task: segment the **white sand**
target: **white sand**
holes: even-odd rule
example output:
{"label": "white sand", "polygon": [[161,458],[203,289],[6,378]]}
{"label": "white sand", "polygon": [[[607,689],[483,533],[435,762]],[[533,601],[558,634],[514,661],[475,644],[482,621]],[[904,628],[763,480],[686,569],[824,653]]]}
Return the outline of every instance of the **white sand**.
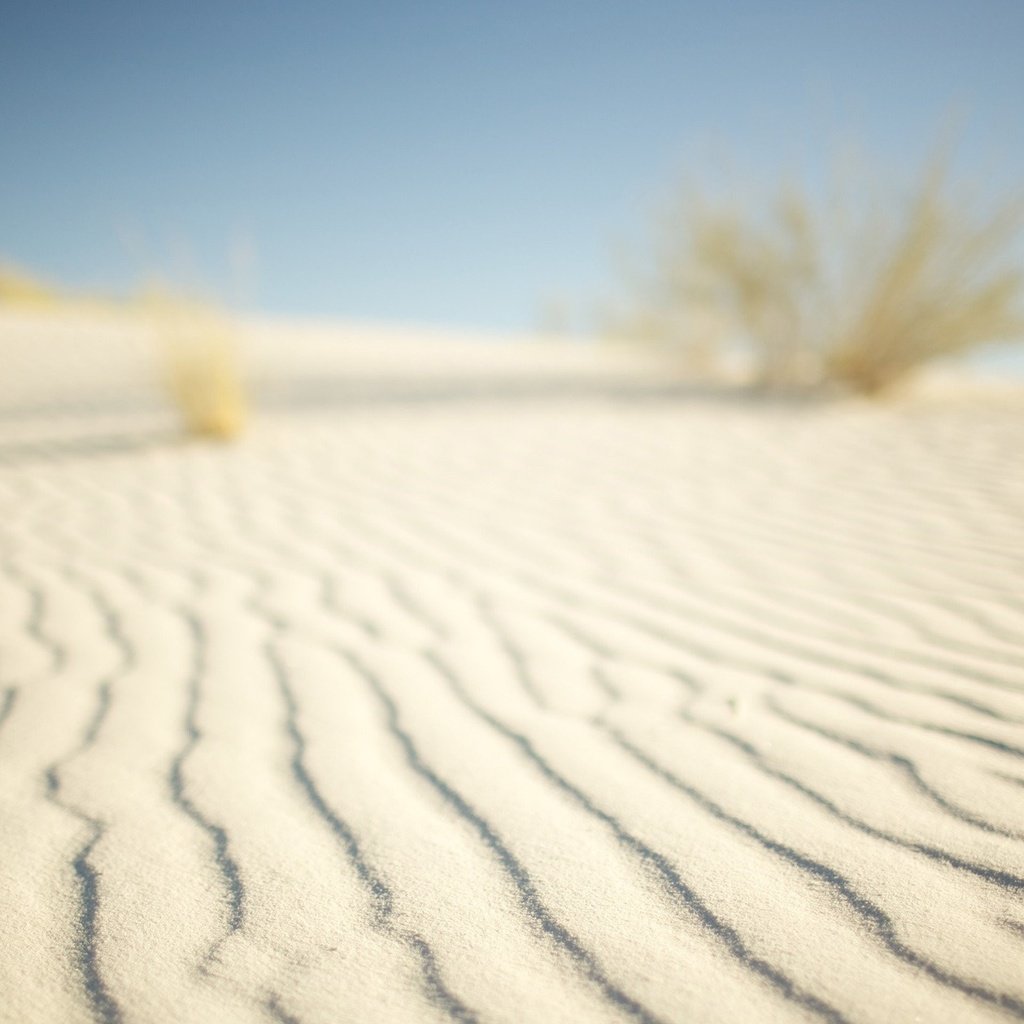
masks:
{"label": "white sand", "polygon": [[664,369],[626,354],[327,329],[251,328],[248,345],[263,411],[237,446],[180,443],[158,392],[148,340],[135,329],[7,318],[0,333],[0,811],[0,1021],[18,1022],[710,1021],[992,1021],[1024,1018],[1024,409],[1019,392],[945,389],[887,406],[767,404],[706,395],[671,395]]}

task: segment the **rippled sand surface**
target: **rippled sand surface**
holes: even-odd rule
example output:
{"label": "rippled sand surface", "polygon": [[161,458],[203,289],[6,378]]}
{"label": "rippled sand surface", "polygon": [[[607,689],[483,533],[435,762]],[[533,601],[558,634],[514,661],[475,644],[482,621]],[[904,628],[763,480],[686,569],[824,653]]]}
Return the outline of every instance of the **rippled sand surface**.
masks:
{"label": "rippled sand surface", "polygon": [[1024,1017],[1024,403],[975,389],[885,405],[764,403],[669,385],[662,369],[585,349],[399,339],[363,332],[251,330],[258,416],[234,446],[179,441],[143,343],[128,329],[27,323],[0,329],[6,372],[0,407],[0,1021],[33,1022],[514,1022],[1007,1021]]}

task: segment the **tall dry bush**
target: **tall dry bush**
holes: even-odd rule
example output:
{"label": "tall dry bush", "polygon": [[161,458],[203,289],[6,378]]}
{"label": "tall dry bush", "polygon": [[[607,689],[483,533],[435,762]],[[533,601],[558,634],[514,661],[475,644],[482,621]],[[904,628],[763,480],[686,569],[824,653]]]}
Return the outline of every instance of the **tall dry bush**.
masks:
{"label": "tall dry bush", "polygon": [[[948,183],[945,158],[935,158],[908,194],[880,193],[862,185],[851,208],[837,201],[816,204],[798,190],[780,190],[774,200],[758,206],[706,201],[690,196],[662,226],[655,241],[652,265],[626,322],[627,330],[696,348],[706,362],[708,347],[740,346],[750,355],[756,384],[785,389],[837,386],[862,393],[875,393],[896,385],[932,359],[1024,336],[1024,276],[1020,264],[1024,208],[1019,201],[998,203],[985,214],[957,200]],[[713,337],[701,324],[716,325]]]}

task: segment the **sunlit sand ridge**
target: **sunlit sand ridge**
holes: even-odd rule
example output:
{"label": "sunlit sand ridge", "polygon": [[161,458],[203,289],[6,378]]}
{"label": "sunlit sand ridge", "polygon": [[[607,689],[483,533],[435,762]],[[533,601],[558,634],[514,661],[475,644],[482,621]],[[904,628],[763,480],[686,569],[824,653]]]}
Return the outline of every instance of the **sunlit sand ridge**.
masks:
{"label": "sunlit sand ridge", "polygon": [[0,1019],[11,1022],[802,1021],[1003,1021],[1024,1018],[1024,478],[1021,395],[955,386],[895,403],[767,403],[675,387],[649,358],[568,346],[518,346],[351,331],[250,328],[245,337],[257,413],[237,443],[186,442],[137,328],[9,318],[0,332],[7,369],[0,404]]}

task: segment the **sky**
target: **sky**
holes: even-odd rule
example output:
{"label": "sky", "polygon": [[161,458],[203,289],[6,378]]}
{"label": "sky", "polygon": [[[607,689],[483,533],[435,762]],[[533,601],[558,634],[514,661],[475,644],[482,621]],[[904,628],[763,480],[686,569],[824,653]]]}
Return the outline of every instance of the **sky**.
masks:
{"label": "sky", "polygon": [[238,3],[0,2],[0,258],[73,289],[125,293],[156,280],[239,307],[278,314],[526,330],[554,307],[584,321],[618,286],[617,251],[641,251],[656,210],[685,183],[714,187],[727,166],[736,179],[756,185],[786,176],[818,182],[838,146],[853,143],[877,166],[899,176],[913,172],[952,119],[960,128],[955,170],[984,193],[1024,186],[1024,4],[1019,0],[931,0],[687,3],[520,0],[513,2]]}

